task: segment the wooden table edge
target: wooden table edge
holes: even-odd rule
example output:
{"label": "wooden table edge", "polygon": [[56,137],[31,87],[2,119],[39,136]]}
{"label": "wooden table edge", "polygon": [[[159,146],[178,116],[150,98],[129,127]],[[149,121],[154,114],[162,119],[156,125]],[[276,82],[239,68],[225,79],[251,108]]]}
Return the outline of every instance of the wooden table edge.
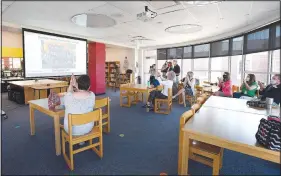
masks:
{"label": "wooden table edge", "polygon": [[201,133],[186,129],[182,128],[183,132],[188,134],[188,137],[191,139],[196,140],[210,144],[220,147],[224,148],[241,153],[259,158],[280,164],[280,153],[279,151],[275,151],[261,147],[253,146],[236,142],[231,141],[219,137]]}

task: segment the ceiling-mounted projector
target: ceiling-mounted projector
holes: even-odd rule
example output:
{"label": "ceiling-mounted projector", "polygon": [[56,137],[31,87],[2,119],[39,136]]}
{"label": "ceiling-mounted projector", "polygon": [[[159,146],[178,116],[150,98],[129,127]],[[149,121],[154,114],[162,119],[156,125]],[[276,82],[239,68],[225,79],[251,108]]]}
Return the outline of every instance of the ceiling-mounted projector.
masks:
{"label": "ceiling-mounted projector", "polygon": [[150,21],[157,16],[157,13],[152,11],[149,9],[148,10],[148,6],[145,6],[145,11],[141,13],[137,14],[137,19],[142,21],[145,22]]}

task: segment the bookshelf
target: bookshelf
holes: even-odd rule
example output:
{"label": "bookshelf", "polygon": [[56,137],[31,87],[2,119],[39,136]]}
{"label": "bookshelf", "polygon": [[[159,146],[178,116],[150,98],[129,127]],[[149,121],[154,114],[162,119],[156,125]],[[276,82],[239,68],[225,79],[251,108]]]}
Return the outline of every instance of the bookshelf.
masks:
{"label": "bookshelf", "polygon": [[[115,83],[116,79],[115,81],[115,72],[114,65],[112,64],[116,63],[120,68],[120,61],[108,61],[107,63],[106,61],[105,68],[105,73],[106,71],[105,77],[106,85],[109,87],[113,87]],[[128,83],[127,77],[125,73],[120,73],[120,84],[123,84]],[[116,86],[119,87],[119,85]],[[131,82],[130,80],[129,82]]]}

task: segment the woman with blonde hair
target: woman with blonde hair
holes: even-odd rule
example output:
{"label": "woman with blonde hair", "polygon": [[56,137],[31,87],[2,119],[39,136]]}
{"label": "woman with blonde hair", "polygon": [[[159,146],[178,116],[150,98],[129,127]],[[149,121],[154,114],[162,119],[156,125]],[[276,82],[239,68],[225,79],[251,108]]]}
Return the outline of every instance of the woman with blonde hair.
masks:
{"label": "woman with blonde hair", "polygon": [[186,103],[185,98],[186,94],[190,96],[194,96],[195,94],[195,82],[194,73],[192,71],[188,71],[190,72],[187,72],[186,77],[181,80],[183,83],[184,87],[180,90],[179,90],[177,94],[173,96],[173,99],[180,95],[181,94],[183,99],[184,107],[186,107]]}

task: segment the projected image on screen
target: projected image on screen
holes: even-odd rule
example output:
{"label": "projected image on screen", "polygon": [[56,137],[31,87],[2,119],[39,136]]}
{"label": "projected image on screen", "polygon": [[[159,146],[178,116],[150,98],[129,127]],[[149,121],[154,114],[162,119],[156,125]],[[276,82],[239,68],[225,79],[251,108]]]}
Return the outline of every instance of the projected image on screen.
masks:
{"label": "projected image on screen", "polygon": [[73,74],[78,75],[87,74],[86,57],[86,49],[87,45],[86,40],[80,39],[75,39],[50,35],[43,33],[31,31],[24,31],[24,49],[25,71],[25,77],[35,77],[58,76],[64,76]]}
{"label": "projected image on screen", "polygon": [[61,42],[62,43],[56,43],[52,41],[53,40],[47,41],[41,40],[41,48],[42,66],[43,70],[45,68],[75,68],[76,57],[76,53],[74,52],[76,48],[76,45],[72,44],[65,43]]}

